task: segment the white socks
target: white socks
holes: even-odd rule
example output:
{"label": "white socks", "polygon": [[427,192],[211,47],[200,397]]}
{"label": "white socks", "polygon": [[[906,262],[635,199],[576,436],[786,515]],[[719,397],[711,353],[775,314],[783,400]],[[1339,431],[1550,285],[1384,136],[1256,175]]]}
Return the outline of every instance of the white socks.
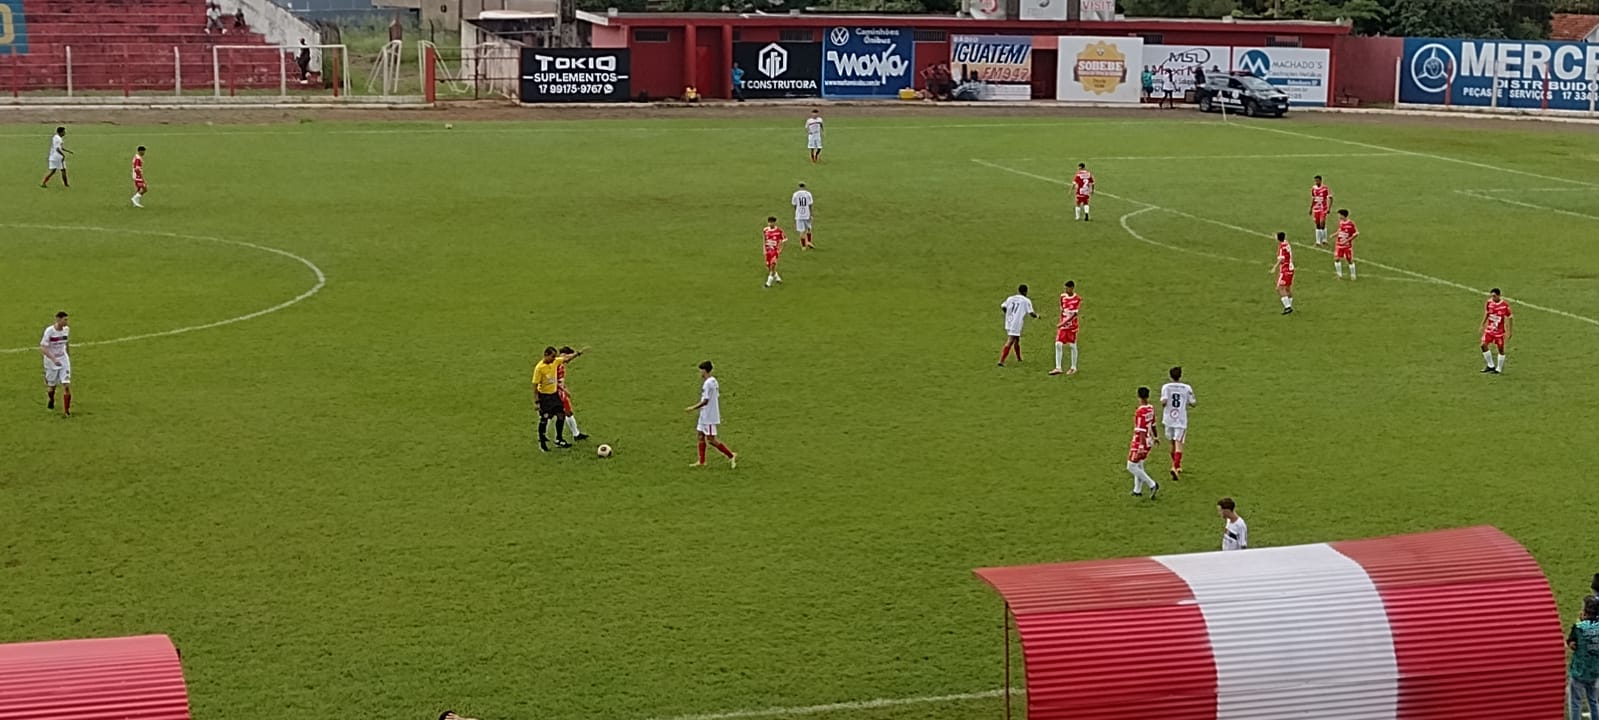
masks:
{"label": "white socks", "polygon": [[1082,217],[1082,206],[1074,206],[1074,220],[1080,220]]}
{"label": "white socks", "polygon": [[1356,267],[1355,263],[1351,261],[1349,264],[1350,279],[1352,280],[1356,279]]}
{"label": "white socks", "polygon": [[1082,208],[1082,216],[1084,220],[1088,219],[1090,212],[1090,206],[1085,204]]}
{"label": "white socks", "polygon": [[[1076,343],[1072,343],[1069,345],[1070,349],[1070,368],[1075,371],[1078,366],[1078,348]],[[1057,359],[1057,367],[1059,363]]]}
{"label": "white socks", "polygon": [[1485,363],[1485,367],[1492,368],[1498,371],[1502,372],[1504,368],[1506,356],[1502,351],[1497,357],[1497,362],[1493,350],[1488,350],[1483,352]]}
{"label": "white socks", "polygon": [[[1340,279],[1343,277],[1342,268],[1342,261],[1335,260],[1335,273]],[[1356,279],[1356,266],[1354,262],[1349,262],[1349,276],[1351,280]]]}
{"label": "white socks", "polygon": [[1327,230],[1323,228],[1320,228],[1315,231],[1316,244],[1319,245],[1325,244],[1327,240]]}
{"label": "white socks", "polygon": [[1280,298],[1282,304],[1285,309],[1292,307],[1292,300],[1291,296],[1285,296]]}
{"label": "white socks", "polygon": [[1065,344],[1060,342],[1055,342],[1055,370],[1059,372],[1062,368],[1063,353]]}
{"label": "white socks", "polygon": [[565,420],[568,431],[574,438],[578,435],[581,434],[574,416],[568,415]]}
{"label": "white socks", "polygon": [[1502,351],[1498,356],[1496,366],[1496,370],[1500,372],[1504,371],[1506,356]]}
{"label": "white socks", "polygon": [[1127,468],[1133,477],[1133,493],[1138,494],[1142,494],[1142,490],[1146,485],[1152,489],[1157,486],[1155,481],[1148,475],[1143,466],[1142,462],[1135,463],[1130,461],[1127,464]]}
{"label": "white socks", "polygon": [[138,207],[143,207],[140,201],[143,193],[135,193],[131,199],[132,204]]}
{"label": "white socks", "polygon": [[774,272],[770,272],[765,284],[769,288],[774,282],[781,283],[782,281],[780,275]]}

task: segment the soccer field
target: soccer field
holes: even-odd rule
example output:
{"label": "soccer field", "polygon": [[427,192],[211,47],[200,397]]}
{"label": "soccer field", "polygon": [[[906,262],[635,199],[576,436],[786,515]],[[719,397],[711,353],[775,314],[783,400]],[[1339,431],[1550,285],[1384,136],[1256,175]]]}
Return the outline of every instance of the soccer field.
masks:
{"label": "soccer field", "polygon": [[[7,641],[167,632],[181,648],[197,719],[261,720],[311,713],[354,718],[430,718],[446,707],[486,720],[640,720],[843,703],[810,717],[893,720],[995,717],[1001,673],[1000,600],[969,571],[985,566],[1217,549],[1217,497],[1236,497],[1256,547],[1496,524],[1534,552],[1570,616],[1598,565],[1589,510],[1599,386],[1591,365],[1599,344],[1599,135],[1588,128],[1307,118],[1223,124],[1212,117],[879,117],[830,113],[824,164],[808,163],[798,107],[792,117],[516,123],[308,123],[265,126],[70,126],[72,190],[38,188],[51,126],[0,126],[0,166],[8,168],[0,313],[5,471],[0,473],[0,621]],[[1137,386],[1157,388],[1175,363],[1197,390],[1184,476],[1153,502],[1130,498],[1125,459]],[[1319,173],[1359,225],[1360,280],[1337,282],[1329,254],[1297,247],[1296,314],[1281,317],[1273,286],[1274,230],[1309,244],[1308,184]],[[590,345],[568,376],[587,443],[543,456],[537,451],[528,375],[540,349]],[[816,195],[816,252],[787,248],[780,287],[764,290],[759,227],[772,214],[793,230],[789,194],[803,180]],[[73,314],[74,418],[46,412],[35,342],[56,309]],[[741,460],[692,470],[699,361],[713,359],[722,388],[723,436]],[[1080,375],[1049,378],[1058,287],[1071,278],[1083,296]],[[1487,288],[1510,296],[1516,319],[1505,375],[1483,376],[1477,342]],[[1024,363],[994,367],[1004,335],[998,304],[1026,282],[1042,317],[1027,326]],[[1079,161],[1098,177],[1092,223],[1073,223],[1066,184]],[[128,158],[146,144],[147,209],[129,208]],[[1148,463],[1164,479],[1165,445]]]}

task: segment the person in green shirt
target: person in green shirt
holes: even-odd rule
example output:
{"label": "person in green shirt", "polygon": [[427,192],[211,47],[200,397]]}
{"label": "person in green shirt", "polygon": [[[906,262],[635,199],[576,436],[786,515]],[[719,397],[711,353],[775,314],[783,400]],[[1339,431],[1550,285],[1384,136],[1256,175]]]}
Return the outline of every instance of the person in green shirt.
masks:
{"label": "person in green shirt", "polygon": [[1568,646],[1571,652],[1568,668],[1568,720],[1582,720],[1583,704],[1587,705],[1592,717],[1599,718],[1599,684],[1599,597],[1589,596],[1585,598],[1581,617],[1568,634]]}

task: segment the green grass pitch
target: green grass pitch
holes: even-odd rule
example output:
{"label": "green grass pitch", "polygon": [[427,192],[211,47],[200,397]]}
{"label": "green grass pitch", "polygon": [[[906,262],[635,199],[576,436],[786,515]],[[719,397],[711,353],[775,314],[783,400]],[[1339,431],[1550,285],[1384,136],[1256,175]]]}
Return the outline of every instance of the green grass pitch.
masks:
{"label": "green grass pitch", "polygon": [[[968,571],[994,565],[1210,550],[1219,544],[1218,496],[1236,496],[1259,547],[1493,523],[1534,551],[1569,614],[1599,563],[1590,548],[1599,337],[1599,135],[1577,129],[1316,119],[1227,124],[1210,119],[832,117],[822,166],[807,163],[799,109],[793,118],[430,125],[317,123],[261,127],[73,126],[72,190],[38,188],[50,127],[0,127],[6,180],[0,317],[5,465],[0,475],[0,624],[6,641],[166,632],[182,647],[197,719],[257,720],[310,713],[366,718],[429,718],[447,706],[482,718],[639,720],[743,709],[980,692],[1000,684],[999,600]],[[1152,503],[1132,500],[1124,461],[1137,385],[1157,386],[1175,363],[1198,390],[1185,478]],[[1299,248],[1296,315],[1279,317],[1270,270],[1275,229],[1308,243],[1307,185],[1321,173],[1360,226],[1361,280],[1336,283],[1329,256]],[[593,346],[568,378],[589,444],[543,457],[536,452],[528,377],[537,351],[561,343]],[[801,180],[816,193],[817,252],[785,252],[782,288],[763,290],[759,229],[770,213],[792,226],[788,195]],[[55,310],[73,313],[76,418],[46,413],[34,343]],[[742,463],[691,470],[698,361],[714,359],[723,388],[724,436]],[[1505,376],[1481,377],[1477,328],[1489,286],[1514,298],[1516,331]],[[1084,296],[1080,376],[1050,379],[1054,296],[1069,278]],[[1025,281],[1044,317],[1028,325],[1025,364],[998,369],[1002,299]],[[998,698],[822,713],[870,720],[992,718]],[[308,292],[318,279],[296,259],[239,242],[302,256],[327,274],[322,291],[273,314],[186,334],[95,344],[245,316]],[[1072,224],[1064,182],[1080,160],[1098,177],[1094,222]],[[149,145],[147,210],[129,208],[128,160],[137,144]],[[1163,477],[1164,445],[1149,463]]]}

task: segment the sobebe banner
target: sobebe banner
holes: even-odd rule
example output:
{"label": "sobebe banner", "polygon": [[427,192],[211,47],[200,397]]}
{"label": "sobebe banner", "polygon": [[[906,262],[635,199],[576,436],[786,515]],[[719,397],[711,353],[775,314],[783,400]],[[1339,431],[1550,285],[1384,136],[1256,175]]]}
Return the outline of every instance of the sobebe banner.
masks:
{"label": "sobebe banner", "polygon": [[1319,49],[1268,47],[1254,48],[1234,47],[1232,53],[1234,70],[1250,73],[1267,81],[1289,95],[1291,106],[1325,106],[1328,102],[1331,63],[1329,50]]}
{"label": "sobebe banner", "polygon": [[1206,76],[1226,74],[1232,65],[1231,56],[1232,49],[1226,46],[1171,45],[1145,45],[1142,57],[1142,68],[1162,77],[1167,70],[1171,71],[1179,96],[1193,89],[1195,77],[1193,70],[1195,66],[1203,68]]}
{"label": "sobebe banner", "polygon": [[1109,103],[1139,103],[1141,92],[1139,78],[1144,48],[1142,39],[1131,37],[1094,37],[1060,36],[1058,40],[1057,98],[1061,100]]}
{"label": "sobebe banner", "polygon": [[831,27],[827,31],[823,61],[822,92],[825,97],[896,97],[901,89],[911,88],[914,46],[912,30],[904,28]]}
{"label": "sobebe banner", "polygon": [[1032,41],[1030,36],[988,36],[956,35],[951,38],[951,71],[961,80],[975,72],[984,83],[988,84],[991,94],[983,99],[1023,101],[1031,100]]}
{"label": "sobebe banner", "polygon": [[[1594,82],[1599,81],[1599,45],[1567,42],[1406,38],[1401,65],[1400,102],[1405,103],[1523,108],[1544,108],[1547,96],[1548,109],[1589,111]],[[1496,73],[1498,100],[1493,99]]]}

